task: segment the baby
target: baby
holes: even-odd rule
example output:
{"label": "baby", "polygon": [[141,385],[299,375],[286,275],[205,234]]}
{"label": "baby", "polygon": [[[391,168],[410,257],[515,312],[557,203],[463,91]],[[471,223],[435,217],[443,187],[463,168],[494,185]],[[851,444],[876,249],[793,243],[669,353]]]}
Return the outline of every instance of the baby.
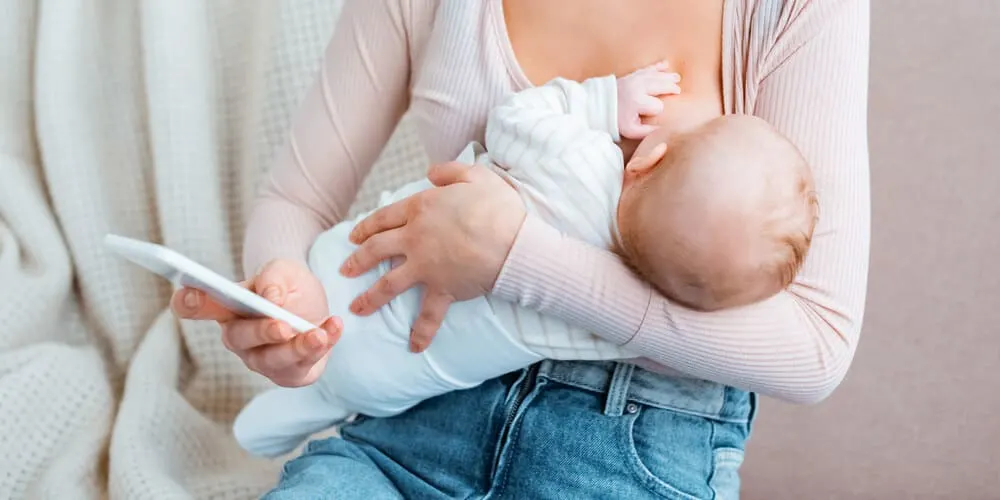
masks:
{"label": "baby", "polygon": [[[817,213],[809,168],[795,147],[763,121],[743,116],[720,117],[687,132],[673,134],[641,124],[641,116],[657,114],[660,95],[679,93],[679,77],[658,64],[617,80],[613,75],[579,83],[561,79],[510,96],[488,116],[485,148],[472,142],[457,160],[489,166],[518,192],[527,210],[574,238],[611,250],[665,296],[687,307],[708,310],[740,306],[764,299],[785,288],[796,274],[808,248]],[[331,352],[326,371],[316,383],[303,388],[277,388],[260,394],[241,412],[233,427],[237,439],[250,453],[274,457],[291,451],[310,435],[341,422],[356,412],[378,417],[396,415],[430,397],[473,386],[544,359],[610,360],[634,358],[627,350],[561,320],[488,296],[452,305],[433,343],[419,355],[408,352],[409,329],[420,309],[421,290],[409,289],[370,317],[356,317],[347,310],[349,302],[392,268],[388,261],[360,278],[348,279],[338,274],[341,263],[356,249],[347,238],[357,221],[346,221],[319,236],[310,251],[309,267],[324,285],[331,313],[344,318],[344,333]],[[382,197],[382,207],[432,186],[425,178]],[[621,133],[631,138],[645,137],[626,167],[618,142]]]}
{"label": "baby", "polygon": [[791,284],[805,258],[817,216],[817,204],[809,167],[795,147],[759,118],[741,115],[730,115],[715,119],[689,132],[671,135],[661,128],[645,138],[627,167],[617,215],[620,239],[614,249],[629,266],[666,297],[689,308],[709,311],[746,305],[772,296]]}

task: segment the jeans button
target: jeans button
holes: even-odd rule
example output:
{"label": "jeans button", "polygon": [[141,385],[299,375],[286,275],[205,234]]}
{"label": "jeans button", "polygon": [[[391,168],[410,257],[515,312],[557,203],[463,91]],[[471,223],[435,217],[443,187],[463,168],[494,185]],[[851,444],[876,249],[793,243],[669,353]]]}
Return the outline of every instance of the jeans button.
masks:
{"label": "jeans button", "polygon": [[625,411],[629,414],[633,414],[637,413],[639,408],[637,407],[639,406],[634,403],[628,403],[625,409]]}

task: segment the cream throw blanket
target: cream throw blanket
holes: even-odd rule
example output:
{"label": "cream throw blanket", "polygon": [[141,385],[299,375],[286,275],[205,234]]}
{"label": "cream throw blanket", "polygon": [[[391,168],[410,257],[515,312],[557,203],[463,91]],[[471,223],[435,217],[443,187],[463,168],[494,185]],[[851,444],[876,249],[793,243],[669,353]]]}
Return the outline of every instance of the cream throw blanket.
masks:
{"label": "cream throw blanket", "polygon": [[[232,440],[229,425],[242,404],[267,384],[222,347],[215,324],[178,322],[168,311],[170,284],[105,253],[100,240],[108,231],[161,242],[231,277],[238,276],[244,222],[256,187],[275,147],[283,140],[289,116],[314,74],[340,5],[337,0],[4,0],[0,21],[0,498],[253,498],[275,482],[281,464],[249,459]],[[420,176],[424,163],[417,141],[402,127],[357,201],[359,208],[372,204],[374,193]]]}

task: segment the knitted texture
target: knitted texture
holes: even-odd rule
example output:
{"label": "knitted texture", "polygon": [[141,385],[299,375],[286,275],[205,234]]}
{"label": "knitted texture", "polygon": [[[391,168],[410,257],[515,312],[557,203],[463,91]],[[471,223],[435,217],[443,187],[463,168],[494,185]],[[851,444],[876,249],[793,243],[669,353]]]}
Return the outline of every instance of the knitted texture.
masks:
{"label": "knitted texture", "polygon": [[[256,461],[241,451],[230,435],[230,422],[248,399],[268,384],[223,348],[215,323],[178,322],[168,311],[169,283],[105,252],[101,239],[108,232],[164,243],[228,277],[238,277],[244,224],[262,174],[287,133],[289,118],[314,76],[340,8],[340,1],[215,0],[211,2],[84,0],[8,0],[0,22],[0,300],[0,498],[255,498],[276,481],[280,462]],[[357,199],[356,210],[373,205],[378,192],[420,176],[426,164],[416,137],[404,130],[397,133]]]}

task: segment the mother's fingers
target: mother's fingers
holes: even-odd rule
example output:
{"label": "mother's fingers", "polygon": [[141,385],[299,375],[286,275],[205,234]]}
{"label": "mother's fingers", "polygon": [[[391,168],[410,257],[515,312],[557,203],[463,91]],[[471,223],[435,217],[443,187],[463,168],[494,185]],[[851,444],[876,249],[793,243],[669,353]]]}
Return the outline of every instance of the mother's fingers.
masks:
{"label": "mother's fingers", "polygon": [[393,229],[373,235],[364,241],[347,259],[342,265],[340,270],[341,274],[347,277],[356,277],[361,275],[373,268],[380,262],[389,258],[404,254],[401,230]]}
{"label": "mother's fingers", "polygon": [[321,331],[326,333],[325,346],[319,330],[313,330],[317,334],[311,338],[305,338],[306,347],[312,347],[305,355],[299,363],[299,366],[308,369],[320,361],[339,340],[343,330],[343,324],[342,320],[336,317],[329,318],[320,325]]}
{"label": "mother's fingers", "polygon": [[312,380],[299,380],[308,373],[312,366],[323,358],[339,337],[340,331],[339,323],[329,321],[324,324],[324,328],[314,330],[295,337],[290,341],[278,344],[260,346],[246,352],[242,357],[247,366],[252,370],[266,375],[273,379],[278,378],[277,383],[284,385],[304,385],[312,382]]}
{"label": "mother's fingers", "polygon": [[371,314],[400,294],[417,284],[414,266],[405,263],[400,266],[391,270],[376,281],[374,285],[353,301],[350,307],[350,311],[357,315],[362,316]]}
{"label": "mother's fingers", "polygon": [[350,241],[355,244],[360,244],[364,242],[373,235],[402,226],[407,222],[407,204],[412,203],[413,197],[409,197],[381,208],[366,217],[354,227],[349,237]]}
{"label": "mother's fingers", "polygon": [[189,287],[185,287],[176,291],[171,298],[170,307],[179,318],[197,320],[212,320],[223,322],[237,319],[239,315],[213,300],[203,292]]}
{"label": "mother's fingers", "polygon": [[283,343],[293,338],[295,334],[289,326],[283,322],[272,319],[242,319],[232,321],[226,324],[223,330],[223,342],[226,347],[235,352],[247,351],[266,345]]}
{"label": "mother's fingers", "polygon": [[454,299],[448,294],[427,290],[424,294],[421,304],[421,312],[412,326],[410,338],[410,351],[417,353],[421,352],[429,346],[441,325],[447,311]]}

